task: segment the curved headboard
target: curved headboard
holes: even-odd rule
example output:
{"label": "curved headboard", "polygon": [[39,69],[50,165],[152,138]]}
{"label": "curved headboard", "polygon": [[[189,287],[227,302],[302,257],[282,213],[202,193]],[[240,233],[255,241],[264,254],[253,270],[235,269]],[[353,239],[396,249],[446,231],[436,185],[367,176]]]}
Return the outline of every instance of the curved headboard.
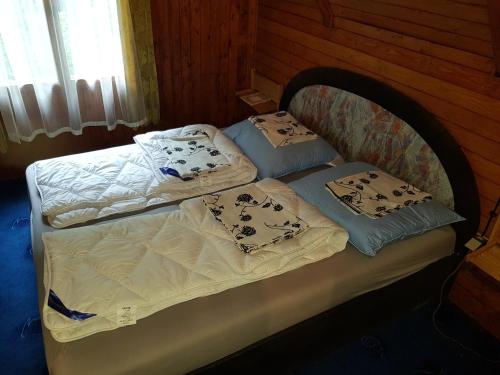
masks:
{"label": "curved headboard", "polygon": [[286,87],[280,102],[280,110],[287,110],[301,122],[327,139],[342,155],[348,161],[360,160],[373,164],[406,181],[432,194],[435,199],[448,206],[467,219],[467,221],[455,224],[458,245],[464,244],[478,229],[480,214],[479,197],[475,179],[469,164],[459,145],[441,124],[426,110],[410,98],[379,81],[353,72],[335,68],[320,67],[302,71],[291,80]]}

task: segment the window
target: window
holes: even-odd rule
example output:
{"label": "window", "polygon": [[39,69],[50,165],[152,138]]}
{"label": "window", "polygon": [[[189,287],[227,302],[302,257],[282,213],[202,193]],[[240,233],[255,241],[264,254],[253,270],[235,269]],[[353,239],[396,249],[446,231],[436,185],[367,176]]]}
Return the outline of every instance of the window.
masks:
{"label": "window", "polygon": [[[131,25],[127,0],[0,0],[0,114],[9,138],[14,141],[29,141],[38,134],[43,133],[53,136],[65,131],[81,134],[81,127],[91,125],[106,125],[110,130],[120,123],[137,127],[145,122],[145,114],[143,96],[140,86],[133,39],[130,30],[122,30],[121,25]],[[123,62],[126,55],[128,66]]]}
{"label": "window", "polygon": [[124,71],[117,12],[115,0],[54,0],[50,1],[36,0],[0,0],[0,85],[20,85],[47,82],[57,82],[59,74],[67,73],[72,80],[85,79],[97,79],[102,77],[123,76]]}

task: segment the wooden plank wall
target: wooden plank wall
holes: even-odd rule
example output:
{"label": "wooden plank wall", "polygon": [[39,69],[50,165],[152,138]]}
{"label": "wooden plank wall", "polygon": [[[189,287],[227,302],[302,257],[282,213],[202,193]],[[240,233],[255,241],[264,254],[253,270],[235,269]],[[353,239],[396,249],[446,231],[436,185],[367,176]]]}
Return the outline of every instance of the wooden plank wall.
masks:
{"label": "wooden plank wall", "polygon": [[468,157],[476,176],[480,192],[483,226],[487,215],[500,195],[500,79],[493,76],[492,46],[486,0],[330,0],[334,16],[334,28],[323,26],[322,15],[315,0],[260,0],[255,65],[260,73],[280,83],[284,84],[299,71],[314,66],[334,66],[358,72],[382,81],[413,98],[436,116],[459,142]]}
{"label": "wooden plank wall", "polygon": [[230,124],[238,119],[238,102],[234,92],[250,87],[250,71],[253,64],[253,56],[255,48],[257,13],[257,0],[230,0],[226,1],[214,0],[151,0],[152,17],[161,105],[161,117],[164,127],[175,127],[191,123],[202,122],[222,126]]}

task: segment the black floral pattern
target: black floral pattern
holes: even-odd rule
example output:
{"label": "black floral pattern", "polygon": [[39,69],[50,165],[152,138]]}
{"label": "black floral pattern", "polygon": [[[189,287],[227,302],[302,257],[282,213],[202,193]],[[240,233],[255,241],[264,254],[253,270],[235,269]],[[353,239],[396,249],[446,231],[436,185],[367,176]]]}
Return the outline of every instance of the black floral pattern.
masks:
{"label": "black floral pattern", "polygon": [[430,195],[422,192],[412,185],[388,175],[384,172],[378,171],[370,171],[360,173],[333,181],[326,184],[327,189],[341,202],[356,214],[364,214],[373,218],[379,218],[404,208],[433,199]]}
{"label": "black floral pattern", "polygon": [[218,209],[212,208],[210,208],[210,211],[214,216],[218,216],[222,214],[222,211]]}
{"label": "black floral pattern", "polygon": [[246,194],[240,194],[237,198],[237,202],[249,202],[253,200],[253,196],[249,194],[245,193]]}
{"label": "black floral pattern", "polygon": [[260,116],[252,116],[249,120],[255,124],[275,147],[280,147],[295,143],[297,143],[312,140],[317,138],[317,135],[312,131],[308,129],[294,118],[287,111],[281,111],[273,114],[269,114]]}
{"label": "black floral pattern", "polygon": [[283,206],[261,191],[256,195],[257,188],[250,184],[250,187],[241,188],[241,192],[236,194],[231,191],[204,196],[203,200],[209,211],[233,236],[237,245],[243,252],[248,253],[269,244],[292,238],[308,228],[307,223],[295,216],[285,211]]}
{"label": "black floral pattern", "polygon": [[254,227],[248,226],[243,226],[240,231],[240,233],[248,237],[249,236],[255,235],[256,231]]}
{"label": "black floral pattern", "polygon": [[183,136],[187,137],[188,136],[198,136],[203,135],[207,137],[209,137],[209,134],[204,130],[200,129],[196,129],[184,133]]}
{"label": "black floral pattern", "polygon": [[[219,166],[229,166],[227,160],[208,138],[198,137],[202,134],[208,137],[206,132],[193,131],[185,135],[197,135],[198,139],[186,140],[169,140],[169,144],[161,149],[169,155],[168,159],[169,167],[163,167],[159,169],[165,174],[166,173],[176,177],[179,177],[185,181],[191,180],[203,173],[212,173],[217,172]],[[191,172],[186,174],[186,169],[182,172],[179,167],[175,168],[175,165],[189,165],[187,170]],[[227,162],[222,162],[224,160]]]}

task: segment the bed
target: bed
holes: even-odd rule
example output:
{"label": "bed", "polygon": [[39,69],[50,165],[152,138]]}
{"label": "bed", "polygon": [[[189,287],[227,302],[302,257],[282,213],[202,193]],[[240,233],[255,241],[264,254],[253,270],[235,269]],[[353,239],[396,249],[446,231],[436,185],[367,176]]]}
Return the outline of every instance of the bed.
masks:
{"label": "bed", "polygon": [[[328,133],[328,121],[310,115],[312,106],[322,103],[330,109],[329,95],[317,95],[333,88],[356,94],[380,105],[408,123],[423,139],[440,161],[452,194],[455,211],[465,217],[467,221],[440,228],[387,246],[376,257],[366,257],[350,245],[343,251],[331,257],[284,274],[169,307],[133,325],[66,343],[56,342],[45,328],[43,333],[47,363],[51,374],[155,374],[196,372],[203,373],[286,371],[308,356],[338,344],[368,328],[437,296],[441,282],[463,255],[463,244],[477,230],[479,214],[478,194],[472,172],[458,145],[436,120],[410,99],[379,82],[351,72],[330,68],[315,68],[301,73],[291,80],[282,97],[279,109],[288,110],[328,140],[335,141]],[[40,301],[44,300],[42,233],[57,230],[46,224],[40,210],[40,198],[34,182],[33,170],[28,167],[27,178],[32,208],[32,238]],[[171,204],[133,214],[140,215],[175,210],[178,206]],[[305,171],[282,178],[286,183],[312,172]],[[349,144],[340,147],[345,155],[349,155]],[[376,148],[377,138],[370,138]]]}

